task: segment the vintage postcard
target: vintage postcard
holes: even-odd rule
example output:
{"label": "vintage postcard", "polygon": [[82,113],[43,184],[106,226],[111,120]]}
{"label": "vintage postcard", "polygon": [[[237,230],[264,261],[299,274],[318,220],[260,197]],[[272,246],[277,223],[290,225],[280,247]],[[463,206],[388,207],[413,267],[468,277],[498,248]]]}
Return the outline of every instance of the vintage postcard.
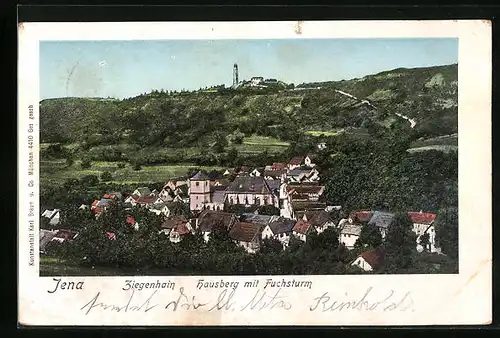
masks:
{"label": "vintage postcard", "polygon": [[491,123],[491,25],[487,20],[379,21],[108,23],[19,23],[18,200],[19,324],[24,325],[200,326],[337,325],[343,326],[489,324],[492,316]]}

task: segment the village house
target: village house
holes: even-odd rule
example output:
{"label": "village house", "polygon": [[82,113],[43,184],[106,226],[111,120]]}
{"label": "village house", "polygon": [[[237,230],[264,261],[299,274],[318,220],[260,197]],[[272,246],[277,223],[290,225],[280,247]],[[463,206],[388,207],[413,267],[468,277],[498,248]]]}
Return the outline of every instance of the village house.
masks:
{"label": "village house", "polygon": [[365,271],[375,271],[379,269],[385,262],[385,254],[384,250],[380,247],[373,250],[364,252],[359,255],[351,264],[352,266],[356,266]]}
{"label": "village house", "polygon": [[167,188],[173,191],[177,188],[184,185],[188,186],[188,179],[185,177],[177,177],[169,180],[165,185],[162,190]]}
{"label": "village house", "polygon": [[329,213],[324,210],[320,210],[316,211],[306,211],[304,214],[302,219],[307,222],[314,226],[318,233],[322,233],[324,231],[328,228],[332,227],[336,227],[336,225],[331,217]]}
{"label": "village house", "polygon": [[292,158],[287,165],[287,169],[289,170],[293,170],[300,167],[304,166],[309,167],[314,167],[315,165],[312,161],[312,160],[311,156],[307,155],[305,156],[297,156]]}
{"label": "village house", "polygon": [[301,167],[291,170],[288,171],[286,176],[289,182],[291,183],[295,182],[296,183],[311,183],[318,182],[320,178],[318,170],[314,168],[308,168]]}
{"label": "village house", "polygon": [[279,182],[279,181],[287,179],[286,178],[286,170],[265,170],[263,174],[263,176],[265,179],[266,180],[275,180]]}
{"label": "village house", "polygon": [[152,195],[152,191],[147,187],[141,187],[139,188],[138,188],[131,194],[139,197],[142,196],[148,196]]}
{"label": "village house", "polygon": [[297,221],[292,229],[292,233],[295,237],[304,242],[306,242],[307,238],[307,234],[308,236],[314,229],[314,227],[309,223],[303,220],[298,220],[300,221]]}
{"label": "village house", "polygon": [[119,192],[112,192],[104,194],[103,198],[108,199],[112,199],[120,201],[122,198],[122,194]]}
{"label": "village house", "polygon": [[236,170],[236,174],[239,176],[245,176],[249,174],[250,172],[250,168],[247,166],[242,166]]}
{"label": "village house", "polygon": [[213,181],[213,186],[216,187],[223,187],[225,188],[229,186],[230,185],[230,181],[227,179],[217,179]]}
{"label": "village house", "polygon": [[231,205],[243,205],[247,207],[252,206],[273,205],[278,207],[278,198],[269,187],[263,177],[237,177],[229,186],[225,191],[227,202]]}
{"label": "village house", "polygon": [[263,77],[252,77],[250,80],[250,82],[251,86],[255,86],[260,84],[265,81]]}
{"label": "village house", "polygon": [[194,231],[189,221],[184,216],[180,215],[175,215],[166,218],[162,223],[161,226],[160,234],[164,234],[169,236],[169,240],[174,243],[178,243],[182,240],[183,236],[190,234],[194,234]]}
{"label": "village house", "polygon": [[229,237],[238,245],[245,249],[249,253],[256,253],[260,248],[260,235],[262,226],[256,224],[244,222],[236,222],[229,232]]}
{"label": "village house", "polygon": [[165,203],[154,204],[150,206],[149,206],[148,210],[151,212],[155,213],[157,215],[163,214],[165,216],[170,216],[172,208],[173,202],[163,202]]}
{"label": "village house", "polygon": [[303,200],[294,200],[292,199],[290,204],[291,214],[291,218],[297,220],[303,218],[304,214],[309,211],[324,211],[326,207],[326,202],[319,202]]}
{"label": "village house", "polygon": [[133,205],[137,205],[143,207],[148,207],[153,205],[158,199],[158,197],[150,195],[141,195],[143,196],[139,196],[134,202],[136,203]]}
{"label": "village house", "polygon": [[379,230],[382,236],[382,239],[385,239],[386,235],[387,235],[388,229],[392,224],[394,220],[396,214],[388,212],[376,211],[373,214],[373,215],[368,223],[368,226],[376,226]]}
{"label": "village house", "polygon": [[78,233],[70,230],[64,230],[62,229],[58,231],[57,232],[52,238],[51,241],[56,241],[60,243],[62,243],[66,241],[70,241],[75,239],[78,235]]}
{"label": "village house", "polygon": [[292,199],[297,200],[301,200],[318,201],[320,197],[323,194],[325,187],[320,185],[312,185],[300,184],[302,185],[294,184],[288,184],[286,187],[286,194]]}
{"label": "village house", "polygon": [[45,254],[45,249],[47,245],[54,237],[57,233],[59,231],[55,230],[50,230],[40,229],[39,234],[39,250],[41,254]]}
{"label": "village house", "polygon": [[126,223],[130,225],[136,230],[140,229],[139,228],[139,225],[132,216],[128,216],[126,219]]}
{"label": "village house", "polygon": [[173,190],[170,189],[170,187],[165,186],[160,192],[158,195],[159,200],[160,199],[164,202],[168,202],[173,201],[173,200],[175,196]]}
{"label": "village house", "polygon": [[342,226],[339,236],[339,242],[345,246],[349,250],[353,249],[356,242],[361,234],[362,226],[361,224],[352,224],[347,222],[347,223]]}
{"label": "village house", "polygon": [[138,195],[131,195],[127,197],[124,201],[124,203],[129,204],[133,206],[134,206],[138,203],[136,201],[140,196]]}
{"label": "village house", "polygon": [[325,150],[327,148],[327,144],[324,142],[320,142],[322,143],[318,143],[317,146],[318,150]]}
{"label": "village house", "polygon": [[[408,215],[413,222],[413,226],[412,230],[417,236],[416,240],[417,246],[417,250],[420,252],[425,249],[431,252],[436,252],[441,251],[436,246],[436,240],[435,242],[436,234],[434,223],[436,218],[436,214],[430,213],[425,213],[421,211],[419,212],[408,212]],[[421,242],[421,236],[427,233],[429,236],[429,240],[427,244],[427,248],[424,248]]]}
{"label": "village house", "polygon": [[279,171],[286,170],[286,164],[284,163],[273,163],[271,166],[270,170],[275,171]]}
{"label": "village house", "polygon": [[189,186],[186,184],[185,184],[178,186],[173,192],[174,196],[177,197],[178,197],[183,201],[187,198],[189,198]]}
{"label": "village house", "polygon": [[230,176],[235,175],[237,174],[237,170],[236,172],[235,168],[229,168],[224,171],[223,176]]}
{"label": "village house", "polygon": [[258,168],[256,168],[252,170],[249,174],[250,177],[259,177],[263,174],[264,170],[265,169]]}
{"label": "village house", "polygon": [[367,224],[373,216],[373,212],[369,211],[359,211],[357,212],[352,212],[349,214],[348,221],[351,224]]}
{"label": "village house", "polygon": [[256,224],[260,225],[264,227],[276,219],[280,217],[279,216],[271,215],[262,215],[255,213],[244,213],[240,215],[240,221],[250,223]]}
{"label": "village house", "polygon": [[106,237],[110,240],[116,240],[116,234],[113,232],[106,232],[104,233]]}
{"label": "village house", "polygon": [[42,213],[42,217],[49,219],[49,224],[52,226],[59,224],[60,220],[60,211],[59,209],[55,209],[49,210],[51,209],[47,209]]}
{"label": "village house", "polygon": [[295,221],[287,218],[282,217],[278,217],[273,220],[263,228],[262,233],[262,239],[274,239],[279,240],[282,244],[284,248],[289,244],[290,237],[292,234],[293,228],[295,224]]}
{"label": "village house", "polygon": [[222,226],[229,231],[232,227],[238,220],[237,216],[232,213],[223,212],[219,211],[206,210],[201,212],[196,222],[196,227],[202,234],[205,241],[208,242],[210,233],[212,232],[214,228],[218,226]]}

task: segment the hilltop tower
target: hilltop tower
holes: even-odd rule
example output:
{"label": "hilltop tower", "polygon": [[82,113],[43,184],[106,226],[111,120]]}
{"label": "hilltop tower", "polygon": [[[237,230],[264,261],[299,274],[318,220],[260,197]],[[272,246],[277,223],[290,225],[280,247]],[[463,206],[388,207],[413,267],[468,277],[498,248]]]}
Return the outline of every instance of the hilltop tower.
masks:
{"label": "hilltop tower", "polygon": [[233,67],[233,86],[237,85],[239,81],[238,80],[238,65],[235,63]]}

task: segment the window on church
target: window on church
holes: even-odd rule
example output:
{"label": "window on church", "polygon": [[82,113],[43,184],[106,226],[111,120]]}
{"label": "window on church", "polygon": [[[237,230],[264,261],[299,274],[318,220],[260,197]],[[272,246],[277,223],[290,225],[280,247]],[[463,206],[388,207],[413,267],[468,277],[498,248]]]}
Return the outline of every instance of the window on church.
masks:
{"label": "window on church", "polygon": [[196,186],[198,187],[199,186],[199,182],[196,182]]}

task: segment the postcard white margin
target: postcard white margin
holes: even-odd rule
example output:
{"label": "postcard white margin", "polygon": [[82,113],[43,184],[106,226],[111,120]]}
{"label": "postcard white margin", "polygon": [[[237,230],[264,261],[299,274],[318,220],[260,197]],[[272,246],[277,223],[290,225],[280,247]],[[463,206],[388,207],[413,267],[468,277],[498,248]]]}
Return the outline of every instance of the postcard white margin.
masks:
{"label": "postcard white margin", "polygon": [[[122,23],[111,22],[91,23],[18,23],[18,173],[18,320],[21,325],[111,325],[115,326],[178,325],[264,326],[269,325],[324,325],[341,326],[490,324],[492,317],[491,117],[492,40],[491,22],[484,20],[446,20],[442,21],[310,21],[288,22],[148,22]],[[39,42],[43,40],[158,40],[181,39],[236,39],[375,38],[409,38],[413,37],[453,37],[459,39],[459,267],[459,275],[361,275],[339,276],[212,276],[203,278],[213,280],[238,281],[240,285],[229,301],[225,300],[210,310],[222,291],[215,289],[196,290],[197,277],[68,277],[63,280],[84,283],[83,290],[70,290],[48,293],[54,286],[53,277],[39,277],[38,261],[39,129]],[[282,294],[286,303],[258,310],[245,307],[255,293],[255,289],[242,287],[245,281],[260,280],[260,290],[267,279],[311,281],[311,289],[285,289]],[[100,294],[99,302],[118,307],[130,301],[130,292],[123,289],[128,278],[140,282],[175,282],[175,290],[163,289],[154,294],[149,290],[137,291],[127,312],[97,306],[89,312],[83,307]],[[359,306],[336,311],[313,310],[316,298],[328,291],[332,302],[369,301],[372,305],[388,296],[392,290],[394,295],[393,301],[404,299],[408,307],[393,309],[399,304],[389,302],[371,310]],[[197,298],[190,306],[165,309],[165,305],[177,299],[181,288],[190,300]],[[196,303],[211,303],[195,309]],[[369,289],[369,299],[362,299]],[[30,164],[34,174],[28,175]]]}

